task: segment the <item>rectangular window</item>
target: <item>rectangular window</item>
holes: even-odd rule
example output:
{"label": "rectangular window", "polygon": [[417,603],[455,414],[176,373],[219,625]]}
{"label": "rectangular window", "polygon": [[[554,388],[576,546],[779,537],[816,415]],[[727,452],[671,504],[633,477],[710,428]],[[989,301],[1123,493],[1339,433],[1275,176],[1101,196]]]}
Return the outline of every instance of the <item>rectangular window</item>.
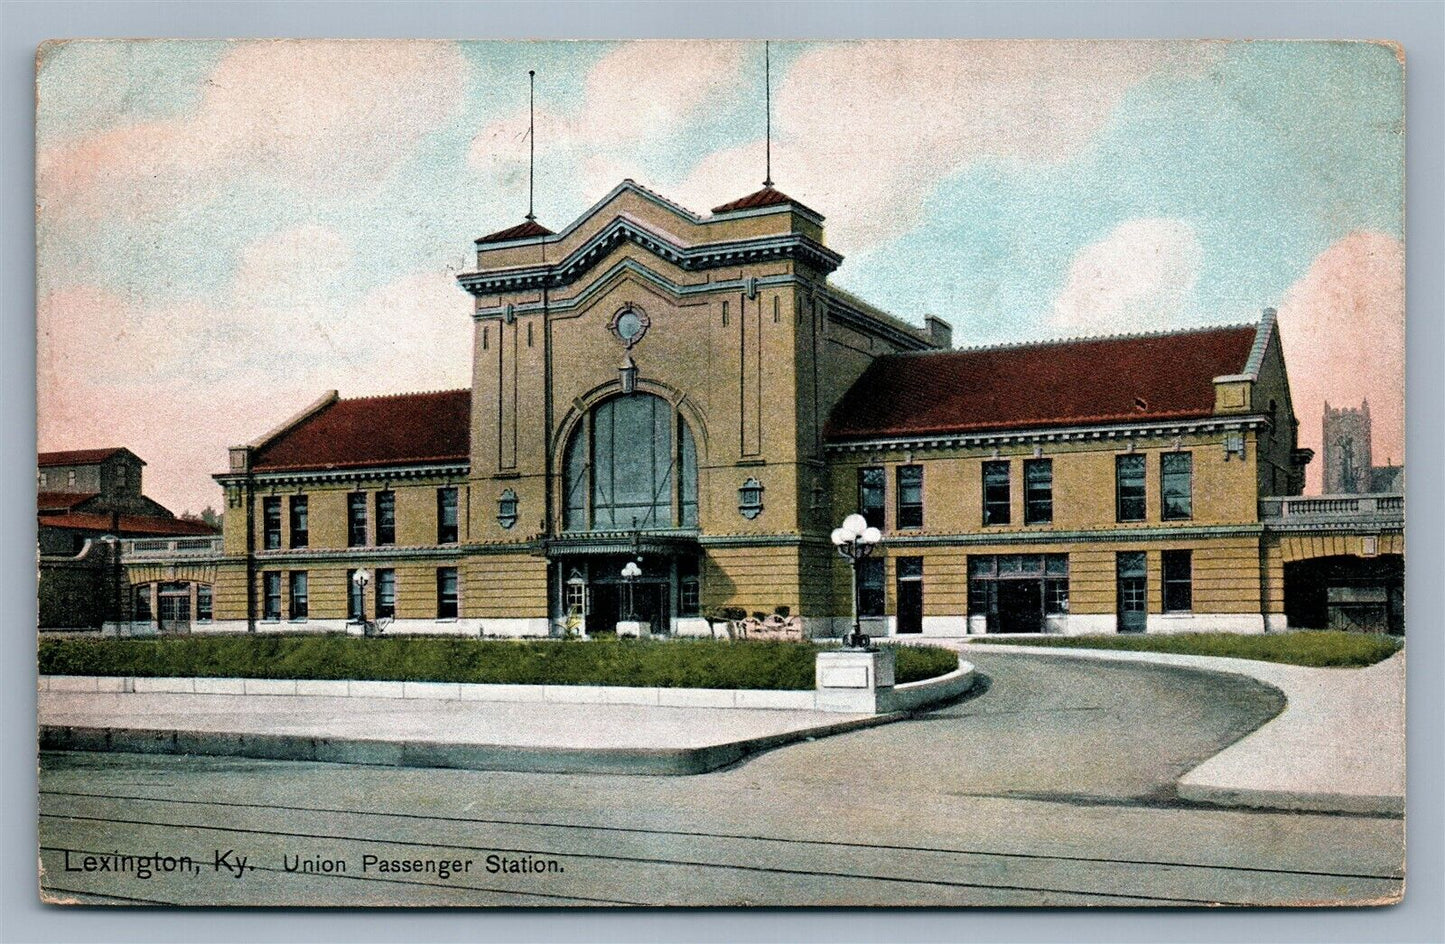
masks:
{"label": "rectangular window", "polygon": [[308,546],[309,536],[308,513],[308,501],[306,495],[295,495],[290,497],[289,519],[290,531],[290,548],[304,548]]}
{"label": "rectangular window", "polygon": [[395,545],[395,492],[388,490],[376,493],[376,545]]}
{"label": "rectangular window", "polygon": [[453,567],[437,568],[437,619],[455,619],[458,614],[458,598],[457,569]]}
{"label": "rectangular window", "polygon": [[896,619],[896,632],[900,634],[922,633],[923,601],[923,558],[914,556],[896,558],[896,599],[895,611]]}
{"label": "rectangular window", "polygon": [[152,620],[150,584],[137,586],[134,591],[134,620],[138,622],[148,622]]}
{"label": "rectangular window", "polygon": [[879,558],[867,558],[858,562],[857,570],[858,578],[858,612],[860,617],[880,617],[885,615],[885,572],[884,561]]}
{"label": "rectangular window", "polygon": [[69,470],[67,473],[67,486],[72,488],[76,486],[77,482],[77,474],[75,470]]}
{"label": "rectangular window", "polygon": [[346,571],[348,605],[347,610],[347,619],[353,621],[359,621],[364,620],[364,591],[355,578],[358,570],[353,569]]}
{"label": "rectangular window", "polygon": [[395,617],[396,583],[395,571],[391,569],[377,569],[376,574],[376,602],[375,609],[377,619]]}
{"label": "rectangular window", "polygon": [[348,546],[354,547],[365,546],[367,542],[367,498],[365,493],[356,492],[348,495]]}
{"label": "rectangular window", "polygon": [[897,467],[897,528],[921,528],[923,524],[923,468],[920,464]]}
{"label": "rectangular window", "polygon": [[1069,609],[1068,554],[1047,554],[1045,558],[1045,583],[1044,592],[1045,614],[1049,616],[1060,616],[1067,615]]}
{"label": "rectangular window", "polygon": [[695,557],[680,557],[677,565],[679,584],[679,617],[697,617],[700,612],[700,584],[698,562]]}
{"label": "rectangular window", "polygon": [[1192,610],[1192,553],[1188,550],[1167,550],[1162,552],[1163,588],[1163,608],[1165,612],[1187,612]]}
{"label": "rectangular window", "polygon": [[1145,457],[1141,454],[1116,455],[1116,517],[1119,522],[1140,521],[1146,520],[1145,478]]}
{"label": "rectangular window", "polygon": [[212,587],[207,584],[198,584],[196,590],[196,617],[198,621],[207,622],[213,620],[213,606]]}
{"label": "rectangular window", "polygon": [[858,512],[863,515],[869,526],[883,528],[885,520],[885,469],[881,467],[867,467],[858,469]]}
{"label": "rectangular window", "polygon": [[1034,459],[1025,461],[1024,466],[1025,488],[1025,524],[1048,524],[1052,522],[1052,459]]}
{"label": "rectangular window", "polygon": [[263,501],[263,528],[264,534],[263,547],[267,550],[281,549],[281,499],[277,497],[265,497]]}
{"label": "rectangular window", "polygon": [[983,524],[988,525],[1008,525],[1011,519],[1010,476],[1010,463],[1006,461],[983,462]]}
{"label": "rectangular window", "polygon": [[304,571],[290,571],[289,576],[289,620],[302,620],[308,618],[308,574]]}
{"label": "rectangular window", "polygon": [[277,571],[268,571],[262,573],[263,591],[263,605],[262,618],[266,620],[277,621],[281,620],[281,605],[282,601],[281,584],[281,573]]}
{"label": "rectangular window", "polygon": [[1187,520],[1192,518],[1192,454],[1188,452],[1161,453],[1161,482],[1162,516],[1164,520]]}
{"label": "rectangular window", "polygon": [[446,487],[437,489],[438,531],[437,542],[443,544],[454,543],[458,542],[458,490],[454,487]]}

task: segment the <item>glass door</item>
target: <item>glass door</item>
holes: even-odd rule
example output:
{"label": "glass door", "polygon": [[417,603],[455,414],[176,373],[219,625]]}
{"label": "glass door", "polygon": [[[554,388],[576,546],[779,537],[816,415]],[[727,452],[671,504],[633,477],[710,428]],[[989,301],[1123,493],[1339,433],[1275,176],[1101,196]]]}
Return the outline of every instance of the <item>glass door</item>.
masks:
{"label": "glass door", "polygon": [[1117,611],[1117,628],[1119,633],[1143,633],[1147,628],[1147,581],[1146,558],[1144,552],[1119,552],[1116,557]]}

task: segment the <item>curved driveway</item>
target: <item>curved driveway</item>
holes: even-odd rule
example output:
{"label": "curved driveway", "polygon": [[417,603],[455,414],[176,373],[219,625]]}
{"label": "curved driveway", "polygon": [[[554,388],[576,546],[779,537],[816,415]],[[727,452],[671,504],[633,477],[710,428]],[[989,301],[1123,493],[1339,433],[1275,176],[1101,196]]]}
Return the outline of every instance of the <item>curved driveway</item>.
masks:
{"label": "curved driveway", "polygon": [[[386,768],[151,755],[49,754],[42,756],[40,835],[47,893],[58,897],[184,904],[476,905],[675,904],[1029,905],[1386,902],[1401,893],[1402,825],[1400,819],[1199,808],[1168,802],[1177,775],[1271,717],[1280,707],[1277,693],[1248,679],[1147,666],[985,653],[974,659],[987,684],[966,700],[900,722],[778,749],[713,773],[687,777],[597,776]],[[184,880],[67,873],[63,867],[66,850],[194,855],[207,863],[218,850],[232,850],[256,867],[239,879],[204,869]],[[362,872],[363,856],[475,859],[475,870],[441,879]],[[285,856],[340,858],[351,867],[345,875],[287,873]],[[483,865],[491,854],[559,864],[541,873],[489,873]]]}
{"label": "curved driveway", "polygon": [[976,665],[982,683],[968,699],[897,723],[776,751],[750,761],[768,776],[815,783],[842,783],[857,779],[908,792],[1072,798],[1155,800],[1173,798],[1173,785],[1182,774],[1275,716],[1285,705],[1279,691],[1244,677],[1145,665],[1123,665],[1015,654],[978,654],[975,649],[964,656]]}

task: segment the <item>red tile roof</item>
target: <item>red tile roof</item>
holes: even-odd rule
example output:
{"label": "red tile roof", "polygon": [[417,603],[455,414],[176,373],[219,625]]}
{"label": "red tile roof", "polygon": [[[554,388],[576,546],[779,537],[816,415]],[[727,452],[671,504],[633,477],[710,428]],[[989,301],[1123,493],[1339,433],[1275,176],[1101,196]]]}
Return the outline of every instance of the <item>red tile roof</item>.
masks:
{"label": "red tile roof", "polygon": [[37,493],[37,508],[41,510],[67,510],[98,496],[98,492],[75,493],[50,491],[42,491]]}
{"label": "red tile roof", "polygon": [[123,447],[111,447],[109,448],[46,452],[38,453],[38,467],[45,467],[96,464],[121,452],[130,452]]}
{"label": "red tile roof", "polygon": [[259,447],[253,455],[253,468],[259,471],[310,470],[468,461],[471,394],[470,389],[336,400]]}
{"label": "red tile roof", "polygon": [[771,186],[766,187],[749,195],[713,208],[712,213],[717,214],[749,209],[788,204],[798,207],[816,215],[821,216],[799,201],[789,197],[781,191]]}
{"label": "red tile roof", "polygon": [[[206,536],[220,534],[218,530],[202,522],[182,519],[122,514],[119,518],[119,536]],[[38,520],[40,526],[115,533],[112,527],[112,517],[109,513],[95,512],[69,512],[71,513],[41,515]]]}
{"label": "red tile roof", "polygon": [[481,237],[475,240],[475,245],[482,245],[532,237],[537,237],[553,235],[551,230],[532,220],[528,220],[520,224]]}
{"label": "red tile roof", "polygon": [[1084,339],[1005,347],[889,355],[876,359],[836,406],[827,426],[827,436],[835,440],[1205,417],[1213,413],[1215,400],[1213,377],[1243,373],[1256,337],[1256,326],[1234,326],[1164,334]]}

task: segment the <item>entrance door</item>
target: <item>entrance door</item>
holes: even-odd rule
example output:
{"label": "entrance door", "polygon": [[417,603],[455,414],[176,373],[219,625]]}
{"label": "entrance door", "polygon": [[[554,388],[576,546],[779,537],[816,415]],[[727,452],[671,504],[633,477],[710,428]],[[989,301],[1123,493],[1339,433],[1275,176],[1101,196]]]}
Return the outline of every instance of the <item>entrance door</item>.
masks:
{"label": "entrance door", "polygon": [[189,632],[191,617],[190,608],[190,589],[188,585],[182,585],[184,589],[168,589],[163,587],[159,595],[159,631],[164,632]]}
{"label": "entrance door", "polygon": [[620,595],[621,588],[617,584],[596,582],[590,586],[591,603],[586,619],[588,635],[615,634],[617,622],[621,619],[622,608],[625,602]]}
{"label": "entrance door", "polygon": [[1002,633],[1041,633],[1044,627],[1043,612],[1042,581],[1031,580],[999,580],[998,585],[998,631]]}
{"label": "entrance door", "polygon": [[1119,552],[1116,557],[1117,609],[1117,628],[1120,633],[1144,633],[1147,625],[1147,580],[1145,554],[1141,552]]}
{"label": "entrance door", "polygon": [[897,623],[896,630],[898,634],[922,633],[923,599],[923,559],[919,557],[899,557],[896,564],[896,615]]}

